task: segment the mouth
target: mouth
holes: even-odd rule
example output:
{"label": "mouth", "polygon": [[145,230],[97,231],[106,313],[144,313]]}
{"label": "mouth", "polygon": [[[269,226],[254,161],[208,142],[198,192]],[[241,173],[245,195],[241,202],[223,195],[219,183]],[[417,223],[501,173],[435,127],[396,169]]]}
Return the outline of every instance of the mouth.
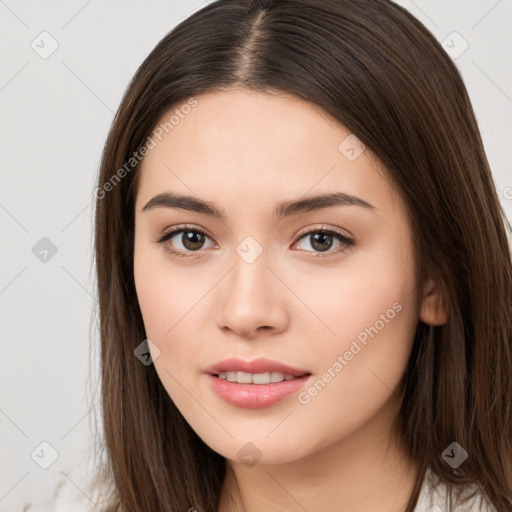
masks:
{"label": "mouth", "polygon": [[232,358],[220,362],[207,369],[205,373],[208,374],[212,388],[219,396],[232,405],[239,407],[255,409],[272,405],[301,388],[308,380],[311,375],[309,371],[289,366],[279,362],[261,358],[250,361],[246,361],[236,358]]}
{"label": "mouth", "polygon": [[243,384],[264,384],[277,383],[285,380],[289,380],[311,374],[308,370],[293,367],[277,361],[261,357],[251,361],[247,361],[239,358],[231,358],[218,362],[207,369],[206,373],[231,382],[237,382]]}
{"label": "mouth", "polygon": [[245,384],[251,384],[262,385],[297,379],[301,377],[312,375],[309,373],[305,373],[301,375],[295,375],[279,372],[250,373],[241,371],[227,371],[212,375],[232,383]]}

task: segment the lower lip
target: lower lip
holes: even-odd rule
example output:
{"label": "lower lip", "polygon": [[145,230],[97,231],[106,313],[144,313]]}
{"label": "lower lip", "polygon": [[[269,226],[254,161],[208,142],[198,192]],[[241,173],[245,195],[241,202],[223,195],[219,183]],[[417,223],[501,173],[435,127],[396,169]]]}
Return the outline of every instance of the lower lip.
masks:
{"label": "lower lip", "polygon": [[304,385],[311,375],[306,375],[289,380],[285,380],[277,383],[261,384],[242,384],[228,381],[212,375],[208,375],[213,390],[222,398],[227,402],[234,406],[253,409],[267,407],[275,404],[287,396],[297,391]]}

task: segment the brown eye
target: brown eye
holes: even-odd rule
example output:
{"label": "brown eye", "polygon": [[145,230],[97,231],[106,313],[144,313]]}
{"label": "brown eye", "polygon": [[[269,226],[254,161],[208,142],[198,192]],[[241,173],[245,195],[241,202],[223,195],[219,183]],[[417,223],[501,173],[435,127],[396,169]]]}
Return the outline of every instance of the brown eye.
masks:
{"label": "brown eye", "polygon": [[191,255],[187,253],[199,252],[204,247],[206,239],[210,239],[203,230],[196,228],[185,228],[181,227],[164,234],[156,243],[166,243],[166,249],[170,252],[177,255],[185,257]]}
{"label": "brown eye", "polygon": [[314,249],[322,252],[328,250],[332,247],[333,243],[333,235],[325,233],[316,233],[314,234],[310,234],[310,239],[311,245]]}
{"label": "brown eye", "polygon": [[205,236],[201,233],[194,231],[184,231],[182,235],[180,240],[184,247],[188,250],[194,251],[200,249],[204,244]]}
{"label": "brown eye", "polygon": [[[317,229],[308,232],[302,235],[299,240],[304,240],[308,241],[314,252],[321,253],[327,253],[325,256],[327,256],[339,253],[345,249],[355,245],[355,241],[341,233],[333,230],[321,229]],[[341,249],[330,251],[337,240]],[[316,256],[324,256],[324,254],[316,254]]]}

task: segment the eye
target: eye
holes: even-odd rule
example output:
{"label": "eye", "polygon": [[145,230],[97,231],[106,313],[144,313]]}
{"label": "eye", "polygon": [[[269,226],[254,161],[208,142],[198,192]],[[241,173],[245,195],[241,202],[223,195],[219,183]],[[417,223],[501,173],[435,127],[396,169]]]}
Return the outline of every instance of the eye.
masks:
{"label": "eye", "polygon": [[[301,235],[298,243],[303,240],[307,241],[314,251],[319,253],[312,255],[315,257],[328,257],[339,253],[351,247],[355,246],[355,240],[345,235],[341,232],[333,229],[327,229],[323,227],[311,230]],[[330,249],[333,247],[334,241],[338,241],[341,248],[331,251]]]}
{"label": "eye", "polygon": [[[163,234],[163,236],[155,242],[164,244],[167,240],[173,242],[164,246],[167,251],[179,257],[192,257],[194,252],[200,252],[198,251],[204,247],[205,239],[209,238],[205,231],[199,228],[193,227],[195,228],[184,226],[174,228],[169,232]],[[171,241],[176,237],[176,242]],[[178,248],[174,247],[177,242]]]}
{"label": "eye", "polygon": [[[190,257],[204,248],[206,238],[212,240],[202,228],[183,226],[177,226],[170,231],[164,234],[154,242],[164,244],[165,250],[178,257]],[[304,240],[308,241],[314,252],[317,252],[313,256],[318,258],[331,256],[339,253],[351,247],[355,246],[355,240],[334,229],[327,229],[323,227],[310,230],[300,235],[299,240],[294,246]],[[341,248],[331,251],[335,240]],[[169,240],[171,244],[166,244]],[[175,237],[176,241],[172,242]],[[310,252],[306,248],[306,252]]]}

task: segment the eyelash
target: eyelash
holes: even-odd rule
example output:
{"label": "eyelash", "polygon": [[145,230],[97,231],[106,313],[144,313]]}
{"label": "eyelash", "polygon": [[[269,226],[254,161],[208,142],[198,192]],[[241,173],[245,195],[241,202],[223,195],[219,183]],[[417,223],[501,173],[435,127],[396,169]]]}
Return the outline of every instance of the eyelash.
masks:
{"label": "eyelash", "polygon": [[[297,241],[301,240],[309,235],[318,233],[332,235],[342,243],[345,247],[342,248],[335,251],[328,251],[325,253],[316,253],[310,257],[319,258],[326,258],[340,253],[355,246],[356,244],[355,240],[334,229],[328,229],[323,227],[321,228],[316,228],[301,234]],[[154,242],[161,244],[174,237],[176,234],[181,233],[190,232],[199,233],[206,237],[211,238],[203,229],[197,227],[185,226],[179,226],[174,228],[170,231],[165,233],[158,239]],[[165,250],[175,256],[185,258],[194,257],[195,253],[201,252],[200,250],[187,253],[172,248],[167,245],[164,245]]]}

